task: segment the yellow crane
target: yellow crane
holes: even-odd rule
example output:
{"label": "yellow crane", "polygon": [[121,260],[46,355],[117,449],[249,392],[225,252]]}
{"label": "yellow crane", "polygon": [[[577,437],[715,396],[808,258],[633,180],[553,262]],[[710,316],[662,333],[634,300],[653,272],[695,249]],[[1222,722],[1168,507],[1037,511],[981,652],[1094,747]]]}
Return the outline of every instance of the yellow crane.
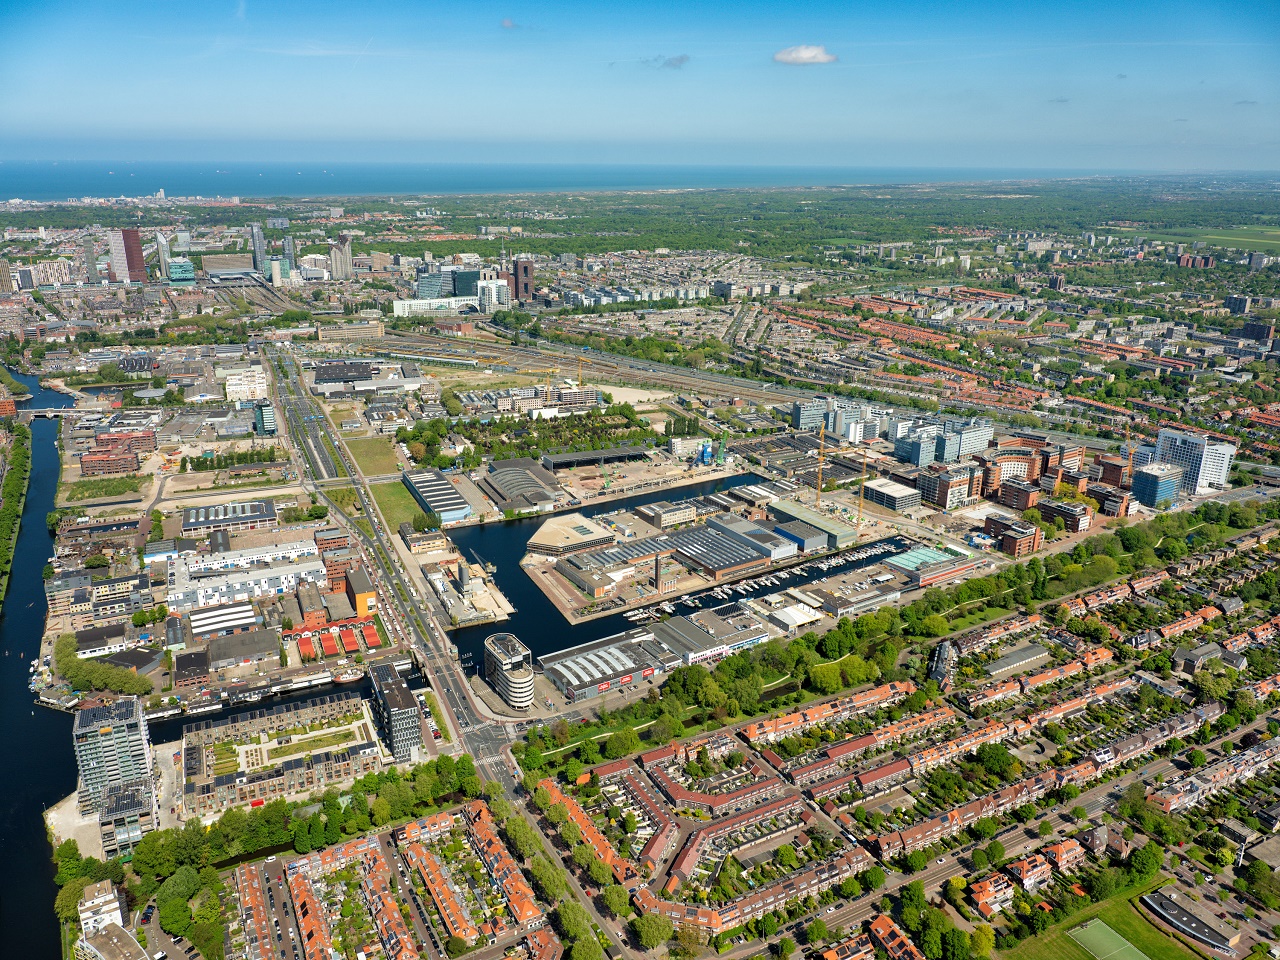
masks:
{"label": "yellow crane", "polygon": [[825,423],[820,425],[820,445],[818,453],[817,484],[816,484],[817,494],[815,504],[815,508],[820,508],[822,489],[822,478],[824,458]]}
{"label": "yellow crane", "polygon": [[863,451],[862,474],[862,481],[859,488],[859,503],[857,521],[858,537],[861,538],[861,527],[863,512],[863,508],[865,497],[865,487],[867,480],[867,465],[868,451],[865,445]]}
{"label": "yellow crane", "polygon": [[1128,453],[1128,479],[1131,489],[1134,481],[1133,472],[1134,450],[1130,438],[1130,424],[1126,421],[1126,446]]}
{"label": "yellow crane", "polygon": [[549,403],[551,398],[551,376],[559,372],[559,367],[552,367],[550,368],[536,368],[519,371],[524,374],[535,375],[541,375],[545,374],[546,378],[545,393],[544,399]]}

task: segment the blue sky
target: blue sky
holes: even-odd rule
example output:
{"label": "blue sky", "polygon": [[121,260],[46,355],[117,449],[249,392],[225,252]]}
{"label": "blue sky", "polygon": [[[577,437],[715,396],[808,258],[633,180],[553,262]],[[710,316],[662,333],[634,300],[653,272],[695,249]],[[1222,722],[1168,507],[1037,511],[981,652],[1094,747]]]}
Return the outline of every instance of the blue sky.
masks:
{"label": "blue sky", "polygon": [[1272,1],[946,2],[694,2],[362,2],[228,0],[29,3],[0,0],[0,88],[6,93],[0,159],[262,159],[698,163],[1081,169],[1211,170],[1280,168],[1280,15]]}

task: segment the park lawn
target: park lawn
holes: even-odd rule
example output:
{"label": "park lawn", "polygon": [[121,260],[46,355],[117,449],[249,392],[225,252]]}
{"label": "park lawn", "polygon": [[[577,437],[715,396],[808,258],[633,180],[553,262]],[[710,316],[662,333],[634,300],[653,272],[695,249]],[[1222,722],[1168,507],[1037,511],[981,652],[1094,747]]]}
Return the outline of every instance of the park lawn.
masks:
{"label": "park lawn", "polygon": [[151,481],[151,476],[129,475],[101,477],[77,480],[62,483],[59,492],[66,503],[108,497],[116,497],[140,491],[144,484],[149,485]]}
{"label": "park lawn", "polygon": [[394,446],[390,438],[371,438],[349,439],[344,441],[361,472],[368,477],[398,472],[400,464],[395,455]]}
{"label": "park lawn", "polygon": [[376,504],[390,530],[398,530],[401,523],[411,522],[416,515],[424,511],[402,482],[393,481],[383,483],[371,484],[369,488]]}
{"label": "park lawn", "polygon": [[995,955],[1002,960],[1097,960],[1066,933],[1096,916],[1153,960],[1202,960],[1200,955],[1187,949],[1183,944],[1149,922],[1129,901],[1160,886],[1168,880],[1161,876],[1141,887],[1129,889],[1077,913],[1065,922],[1054,925],[1038,936],[1029,937],[1012,950],[996,951]]}

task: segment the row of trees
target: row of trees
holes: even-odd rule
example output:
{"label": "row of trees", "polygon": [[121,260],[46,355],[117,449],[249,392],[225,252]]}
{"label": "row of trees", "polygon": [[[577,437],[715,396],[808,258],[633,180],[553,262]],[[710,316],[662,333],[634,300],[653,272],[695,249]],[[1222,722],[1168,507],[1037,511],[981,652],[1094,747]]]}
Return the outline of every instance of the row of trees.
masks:
{"label": "row of trees", "polygon": [[0,598],[4,597],[4,588],[7,584],[20,524],[30,470],[30,430],[28,426],[16,421],[7,421],[6,425],[11,435],[3,482],[0,486]]}

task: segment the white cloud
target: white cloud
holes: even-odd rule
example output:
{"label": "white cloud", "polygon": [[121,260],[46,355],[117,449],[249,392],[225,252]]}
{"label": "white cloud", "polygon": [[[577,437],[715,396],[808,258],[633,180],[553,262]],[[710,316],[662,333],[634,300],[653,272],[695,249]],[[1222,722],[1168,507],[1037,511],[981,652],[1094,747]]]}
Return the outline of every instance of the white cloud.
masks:
{"label": "white cloud", "polygon": [[780,50],[774,54],[773,58],[775,62],[791,65],[814,65],[831,63],[838,60],[837,56],[828,52],[824,45],[797,45]]}

